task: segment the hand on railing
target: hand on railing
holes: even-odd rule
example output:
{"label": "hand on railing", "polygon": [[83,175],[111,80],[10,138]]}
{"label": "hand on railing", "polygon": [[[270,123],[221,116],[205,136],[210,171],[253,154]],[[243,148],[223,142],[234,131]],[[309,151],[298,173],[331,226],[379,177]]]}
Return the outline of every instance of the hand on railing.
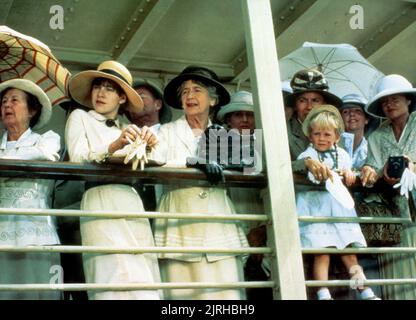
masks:
{"label": "hand on railing", "polygon": [[208,163],[205,159],[196,157],[188,157],[186,161],[186,166],[190,168],[195,168],[200,170],[204,172],[207,178],[211,185],[216,185],[220,182],[225,182],[225,176],[224,178],[223,168],[217,162],[213,161],[208,161]]}
{"label": "hand on railing", "polygon": [[332,179],[332,173],[329,167],[325,164],[320,162],[320,161],[309,158],[305,158],[305,167],[307,168],[308,172],[308,177],[310,181],[316,184],[319,184],[320,182],[324,182],[328,179]]}

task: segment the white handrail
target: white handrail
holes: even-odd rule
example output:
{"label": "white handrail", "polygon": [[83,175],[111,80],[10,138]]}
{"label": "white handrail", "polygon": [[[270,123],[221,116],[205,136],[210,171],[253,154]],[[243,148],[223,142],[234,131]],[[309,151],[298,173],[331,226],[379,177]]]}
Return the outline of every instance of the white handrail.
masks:
{"label": "white handrail", "polygon": [[384,223],[399,224],[403,224],[412,223],[411,219],[409,218],[382,217],[339,217],[317,216],[298,216],[298,220],[302,222],[306,222],[325,223],[329,222],[340,223],[370,223],[368,224],[377,223]]}
{"label": "white handrail", "polygon": [[78,210],[56,209],[32,209],[0,208],[0,215],[20,215],[43,216],[52,216],[75,217],[73,216],[88,217],[115,218],[143,218],[166,219],[170,218],[175,219],[189,219],[196,220],[200,219],[215,220],[233,220],[268,221],[269,219],[267,215],[253,214],[217,214],[211,213],[207,214],[191,213],[173,213],[151,212],[140,212],[130,211],[120,212],[104,210]]}
{"label": "white handrail", "polygon": [[23,247],[9,246],[0,246],[0,252],[49,252],[76,253],[96,253],[119,254],[129,254],[152,253],[207,253],[214,254],[212,253],[231,254],[270,254],[273,252],[271,248],[265,247],[230,248],[218,247],[143,247],[139,246],[135,247],[99,246],[77,246],[55,245],[45,246],[47,245],[41,245],[37,246],[27,246]]}
{"label": "white handrail", "polygon": [[60,291],[99,290],[124,291],[127,290],[144,290],[167,289],[177,289],[200,288],[265,288],[274,286],[274,281],[258,281],[256,282],[252,281],[250,282],[224,282],[220,283],[206,282],[181,282],[159,283],[111,283],[113,284],[96,283],[78,284],[80,283],[64,284],[59,283],[43,284],[0,284],[0,291],[43,291],[56,290]]}

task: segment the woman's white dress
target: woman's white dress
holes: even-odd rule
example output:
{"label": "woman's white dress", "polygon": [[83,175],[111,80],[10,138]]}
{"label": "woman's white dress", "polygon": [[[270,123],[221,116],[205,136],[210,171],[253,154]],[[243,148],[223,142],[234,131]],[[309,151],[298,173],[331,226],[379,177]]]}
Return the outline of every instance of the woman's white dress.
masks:
{"label": "woman's white dress", "polygon": [[[335,247],[341,249],[351,245],[361,247],[366,246],[366,242],[360,227],[358,223],[321,223],[299,222],[302,247],[309,248]],[[343,206],[327,191],[319,191],[311,190],[297,193],[296,198],[296,202],[297,212],[299,216],[341,217],[357,217],[355,209],[348,209]],[[351,169],[351,159],[344,149],[337,147],[338,157],[338,169]],[[303,159],[309,157],[314,160],[319,160],[317,151],[310,145],[304,152],[299,155],[298,159]],[[329,153],[323,154],[323,163],[333,169],[336,157],[331,157]]]}
{"label": "woman's white dress", "polygon": [[[68,119],[66,127],[66,139],[70,160],[74,162],[102,162],[108,155],[108,146],[119,137],[123,128],[129,124],[124,118],[120,117],[115,121],[116,126],[108,127],[105,123],[107,118],[93,110],[88,112],[78,109],[72,112]],[[157,258],[157,254],[83,254],[83,260],[85,277],[87,283],[147,283],[151,284],[160,282],[160,276]],[[123,219],[81,218],[80,223],[82,244],[86,246],[122,246],[126,247],[149,246],[154,246],[153,236],[148,219]],[[136,191],[132,186],[120,184],[106,184],[90,188],[84,193],[81,204],[81,210],[96,210],[131,211],[144,212],[142,201]],[[160,294],[158,290],[135,290],[133,291],[88,291],[89,299],[160,299]]]}
{"label": "woman's white dress", "polygon": [[[59,284],[59,280],[64,278],[60,266],[60,258],[59,253],[18,253],[0,252],[0,285],[9,283],[22,284],[48,283]],[[60,243],[56,229],[55,219],[48,216],[0,215],[0,245],[22,247],[32,245],[55,245]],[[7,208],[50,209],[53,180],[16,178],[0,178],[0,207]],[[56,133],[49,131],[41,135],[34,132],[30,128],[16,141],[7,141],[8,134],[6,130],[0,134],[0,158],[5,159],[38,160],[56,161],[59,159],[60,137]],[[0,299],[49,299],[60,299],[61,295],[60,291],[0,291]]]}
{"label": "woman's white dress", "polygon": [[[244,232],[238,223],[231,221],[216,222],[212,221],[176,219],[155,219],[155,240],[157,246],[167,246],[171,247],[192,246],[235,248],[249,247]],[[231,282],[244,281],[243,271],[242,256],[234,254],[198,253],[162,253],[160,263],[163,282]],[[235,214],[234,206],[226,193],[226,188],[216,187],[187,187],[171,185],[166,187],[158,207],[159,212],[188,213]],[[159,142],[151,158],[165,163],[167,167],[185,167],[187,157],[196,155],[199,137],[195,136],[184,115],[181,118],[173,122],[162,125],[159,131]],[[243,299],[245,295],[243,289],[176,289],[174,290],[166,290],[165,297],[169,299]]]}

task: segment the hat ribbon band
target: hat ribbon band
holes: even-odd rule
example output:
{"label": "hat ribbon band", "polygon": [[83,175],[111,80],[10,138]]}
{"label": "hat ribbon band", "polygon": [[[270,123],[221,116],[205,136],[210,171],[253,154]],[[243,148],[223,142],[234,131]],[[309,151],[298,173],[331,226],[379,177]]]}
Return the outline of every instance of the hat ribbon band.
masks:
{"label": "hat ribbon band", "polygon": [[102,69],[98,71],[103,72],[117,77],[124,81],[124,82],[129,83],[122,75],[111,69]]}

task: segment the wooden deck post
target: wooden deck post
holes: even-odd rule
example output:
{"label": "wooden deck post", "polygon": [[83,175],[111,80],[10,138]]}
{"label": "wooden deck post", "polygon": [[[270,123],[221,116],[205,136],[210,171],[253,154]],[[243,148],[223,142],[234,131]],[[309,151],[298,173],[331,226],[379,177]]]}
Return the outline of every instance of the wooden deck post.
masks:
{"label": "wooden deck post", "polygon": [[272,264],[272,276],[277,284],[274,293],[274,298],[289,299],[306,299],[306,291],[296,210],[294,189],[282,94],[271,8],[269,0],[246,0],[242,2],[250,76],[255,106],[256,126],[263,129],[263,160],[266,159],[269,195],[266,200],[266,212],[271,215],[273,225],[268,227],[268,235],[269,245],[275,248],[276,254]]}

